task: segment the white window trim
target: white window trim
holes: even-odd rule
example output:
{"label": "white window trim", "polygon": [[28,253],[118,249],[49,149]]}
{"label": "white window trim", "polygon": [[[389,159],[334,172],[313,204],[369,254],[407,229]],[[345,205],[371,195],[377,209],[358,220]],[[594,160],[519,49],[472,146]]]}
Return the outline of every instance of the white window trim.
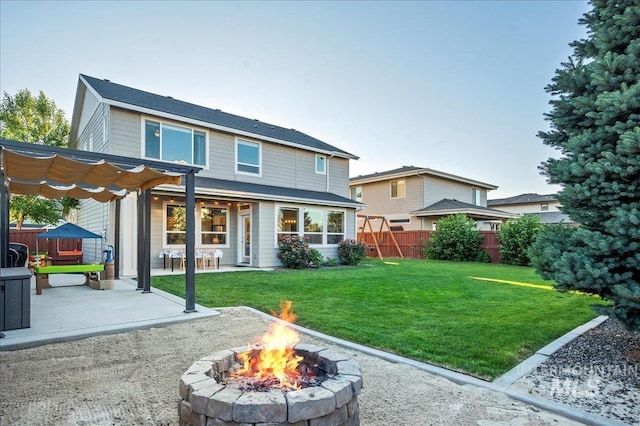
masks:
{"label": "white window trim", "polygon": [[[476,206],[482,206],[482,199],[481,192],[479,188],[472,188],[472,197],[471,204],[475,205]],[[477,200],[474,200],[474,194],[477,194]]]}
{"label": "white window trim", "polygon": [[[404,179],[394,179],[389,181],[389,191],[390,199],[399,199],[406,198],[406,190],[407,192],[406,184],[406,180]],[[404,195],[398,195],[394,197],[392,194],[392,183],[394,182],[403,182],[404,191]]]}
{"label": "white window trim", "polygon": [[[231,209],[232,206],[226,204],[222,206],[211,203],[207,203],[203,204],[197,204],[194,211],[195,219],[196,248],[230,248],[230,235],[229,228]],[[202,244],[201,241],[202,230],[201,217],[201,207],[220,208],[225,208],[227,212],[226,214],[227,218],[226,235],[226,244]],[[168,232],[166,228],[167,214],[167,205],[177,206],[186,208],[186,203],[182,201],[176,201],[164,200],[162,204],[162,247],[172,249],[184,249],[184,244],[166,244]],[[171,231],[174,232],[183,232],[181,231]],[[220,235],[222,232],[218,232]]]}
{"label": "white window trim", "polygon": [[[327,213],[330,211],[343,213],[344,217],[343,226],[344,228],[342,234],[344,238],[347,238],[347,211],[344,209],[321,206],[313,207],[285,204],[276,204],[274,211],[274,247],[278,249],[278,225],[277,220],[279,211],[281,208],[290,209],[297,209],[298,213],[298,218],[299,230],[296,234],[301,237],[304,237],[304,210],[308,208],[320,210],[323,212],[323,221],[322,244],[311,244],[309,245],[315,248],[322,247],[338,247],[338,244],[327,244],[327,234],[336,235],[338,233],[328,233],[327,220]],[[316,235],[319,233],[311,233]]]}
{"label": "white window trim", "polygon": [[350,188],[350,196],[352,191],[351,190],[355,190],[356,195],[357,193],[358,188],[360,188],[360,198],[359,200],[357,196],[354,198],[352,198],[353,201],[362,202],[363,198],[363,187],[362,185],[358,185]]}
{"label": "white window trim", "polygon": [[103,118],[102,133],[102,142],[105,143],[107,142],[107,117],[106,114]]}
{"label": "white window trim", "polygon": [[[200,204],[196,206],[196,232],[196,246],[199,248],[230,248],[230,211],[232,206],[228,204],[223,205],[205,202],[204,204]],[[226,226],[224,234],[226,235],[225,244],[205,244],[201,243],[203,234],[202,229],[201,216],[202,208],[226,209]],[[223,234],[223,232],[208,232],[206,233]]]}
{"label": "white window trim", "polygon": [[[234,153],[234,170],[235,174],[247,175],[248,176],[261,177],[263,168],[262,165],[262,159],[263,149],[262,142],[248,138],[239,137],[235,136]],[[242,142],[246,142],[253,143],[258,145],[259,153],[258,164],[259,172],[257,173],[246,172],[238,170],[238,163],[239,165],[238,156],[238,144]],[[254,166],[253,164],[246,163],[247,165]]]}
{"label": "white window trim", "polygon": [[[167,244],[167,236],[168,232],[166,227],[167,219],[167,206],[169,205],[187,208],[184,202],[179,202],[173,201],[173,202],[166,200],[162,203],[163,212],[162,227],[162,244],[163,248],[176,249],[184,248],[184,244]],[[184,231],[171,231],[174,232],[182,232]],[[186,230],[183,232],[186,234]]]}
{"label": "white window trim", "polygon": [[172,163],[174,162],[161,159],[146,157],[146,144],[145,123],[147,120],[163,124],[178,126],[185,128],[190,129],[192,133],[192,144],[193,142],[193,132],[198,131],[205,134],[205,165],[189,164],[199,167],[201,167],[206,170],[209,169],[209,133],[208,129],[181,122],[169,120],[162,118],[146,115],[141,115],[141,131],[140,158],[141,158],[168,163]]}
{"label": "white window trim", "polygon": [[[327,157],[323,155],[319,154],[315,154],[315,173],[318,174],[322,175],[326,175],[327,167]],[[318,160],[322,158],[324,166],[324,170],[320,171],[318,169]]]}

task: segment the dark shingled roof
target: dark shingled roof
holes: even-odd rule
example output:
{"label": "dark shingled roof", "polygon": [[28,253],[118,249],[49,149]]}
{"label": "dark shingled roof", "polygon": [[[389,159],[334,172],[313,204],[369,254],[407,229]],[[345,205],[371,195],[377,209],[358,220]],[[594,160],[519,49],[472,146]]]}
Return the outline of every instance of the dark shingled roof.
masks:
{"label": "dark shingled roof", "polygon": [[378,172],[366,175],[362,175],[355,177],[351,177],[349,181],[379,177],[383,177],[385,176],[411,172],[422,170],[425,169],[422,167],[408,166],[404,166],[399,168],[381,172]]}
{"label": "dark shingled roof", "polygon": [[300,200],[310,200],[319,201],[328,204],[333,203],[343,205],[347,204],[354,207],[362,206],[363,204],[341,196],[329,192],[313,191],[251,183],[225,180],[221,179],[201,177],[195,176],[195,186],[199,188],[204,188],[223,191],[238,192],[268,199],[294,198]]}
{"label": "dark shingled roof", "polygon": [[487,211],[496,213],[496,210],[490,209],[486,207],[476,205],[460,201],[453,199],[443,199],[435,203],[422,209],[415,211],[418,212],[441,211],[444,210],[455,210],[470,209]]}
{"label": "dark shingled roof", "polygon": [[567,215],[560,212],[542,212],[538,213],[525,213],[525,215],[539,216],[541,223],[546,224],[557,224],[561,223],[568,224],[575,224],[575,222]]}
{"label": "dark shingled roof", "polygon": [[328,152],[335,152],[340,155],[356,159],[356,156],[312,137],[299,131],[278,126],[224,112],[217,109],[212,109],[175,99],[171,97],[159,95],[114,83],[108,80],[100,79],[81,74],[81,76],[102,98],[156,111],[196,120],[218,126],[234,129],[307,147],[316,150]]}
{"label": "dark shingled roof", "polygon": [[534,193],[527,193],[507,198],[488,200],[486,205],[492,206],[522,204],[546,202],[552,202],[557,201],[556,194],[541,195]]}

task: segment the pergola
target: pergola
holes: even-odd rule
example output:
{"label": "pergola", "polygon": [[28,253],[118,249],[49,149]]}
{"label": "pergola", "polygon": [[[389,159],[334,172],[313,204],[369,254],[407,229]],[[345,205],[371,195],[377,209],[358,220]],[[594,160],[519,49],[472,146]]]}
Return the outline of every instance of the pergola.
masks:
{"label": "pergola", "polygon": [[[65,196],[80,199],[92,198],[100,202],[115,202],[116,210],[114,229],[116,250],[115,265],[116,280],[119,276],[120,249],[120,200],[133,190],[138,193],[137,209],[138,225],[137,275],[138,290],[150,294],[150,280],[151,188],[163,184],[185,185],[186,211],[195,211],[195,196],[194,177],[202,168],[196,166],[134,158],[0,139],[0,267],[5,268],[9,263],[9,194],[38,195],[53,199]],[[195,216],[186,215],[186,273],[185,277],[186,295],[185,312],[195,312]]]}

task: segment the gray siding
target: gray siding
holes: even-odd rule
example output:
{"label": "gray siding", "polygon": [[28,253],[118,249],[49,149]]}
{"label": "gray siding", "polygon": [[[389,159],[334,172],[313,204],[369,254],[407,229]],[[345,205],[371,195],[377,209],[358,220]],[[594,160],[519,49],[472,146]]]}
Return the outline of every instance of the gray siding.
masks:
{"label": "gray siding", "polygon": [[95,97],[91,91],[87,90],[84,95],[82,110],[82,114],[79,121],[78,130],[78,135],[80,135],[84,130],[89,121],[95,114],[95,110],[99,104],[99,100]]}
{"label": "gray siding", "polygon": [[133,113],[122,109],[112,108],[110,120],[111,122],[111,154],[126,156],[133,158],[141,158],[141,115],[138,113]]}
{"label": "gray siding", "polygon": [[275,246],[276,237],[275,236],[275,223],[276,219],[275,212],[275,203],[271,202],[259,202],[257,219],[254,211],[254,222],[260,224],[258,238],[260,243],[257,249],[254,245],[254,250],[259,249],[258,256],[258,265],[253,265],[261,267],[281,266],[281,262],[277,258],[277,254],[278,250]]}
{"label": "gray siding", "polygon": [[329,192],[348,198],[350,197],[349,186],[349,160],[340,158],[332,158],[327,160],[329,175]]}
{"label": "gray siding", "polygon": [[109,131],[110,127],[109,122],[109,106],[105,104],[99,104],[95,109],[91,117],[87,121],[82,132],[79,134],[77,144],[76,143],[77,149],[84,150],[89,150],[96,152],[108,153]]}
{"label": "gray siding", "polygon": [[[89,198],[88,200],[80,200],[80,213],[78,216],[78,226],[79,226],[99,235],[100,236],[104,230],[108,236],[110,231],[109,226],[109,213],[110,211],[108,203],[100,203]],[[102,251],[104,248],[104,239],[85,239],[82,241],[83,251],[83,262],[87,263],[102,262]]]}
{"label": "gray siding", "polygon": [[363,202],[368,206],[362,210],[361,214],[377,215],[390,215],[407,214],[411,211],[417,210],[424,207],[423,202],[421,181],[421,177],[410,177],[405,178],[406,186],[406,198],[391,198],[390,180],[381,181],[362,185]]}
{"label": "gray siding", "polygon": [[470,185],[429,176],[425,176],[424,181],[425,207],[435,203],[443,199],[455,199],[462,202],[471,203],[472,201],[472,188]]}

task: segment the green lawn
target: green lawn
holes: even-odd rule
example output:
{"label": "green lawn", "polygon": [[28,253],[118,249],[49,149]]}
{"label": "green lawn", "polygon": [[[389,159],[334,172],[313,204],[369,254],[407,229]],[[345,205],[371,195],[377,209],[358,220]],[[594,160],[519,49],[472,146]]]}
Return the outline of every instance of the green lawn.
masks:
{"label": "green lawn", "polygon": [[[591,306],[601,301],[591,296],[561,293],[551,289],[550,282],[542,280],[529,268],[489,264],[418,260],[413,259],[382,261],[368,259],[359,267],[216,273],[196,274],[196,302],[207,307],[249,306],[265,312],[277,310],[281,300],[293,300],[293,310],[298,316],[298,324],[336,337],[392,352],[411,358],[466,372],[485,379],[492,379],[507,371],[553,340],[596,316]],[[152,286],[184,297],[184,276],[160,276],[152,278]],[[476,280],[469,277],[481,277],[536,285],[531,287]]]}

